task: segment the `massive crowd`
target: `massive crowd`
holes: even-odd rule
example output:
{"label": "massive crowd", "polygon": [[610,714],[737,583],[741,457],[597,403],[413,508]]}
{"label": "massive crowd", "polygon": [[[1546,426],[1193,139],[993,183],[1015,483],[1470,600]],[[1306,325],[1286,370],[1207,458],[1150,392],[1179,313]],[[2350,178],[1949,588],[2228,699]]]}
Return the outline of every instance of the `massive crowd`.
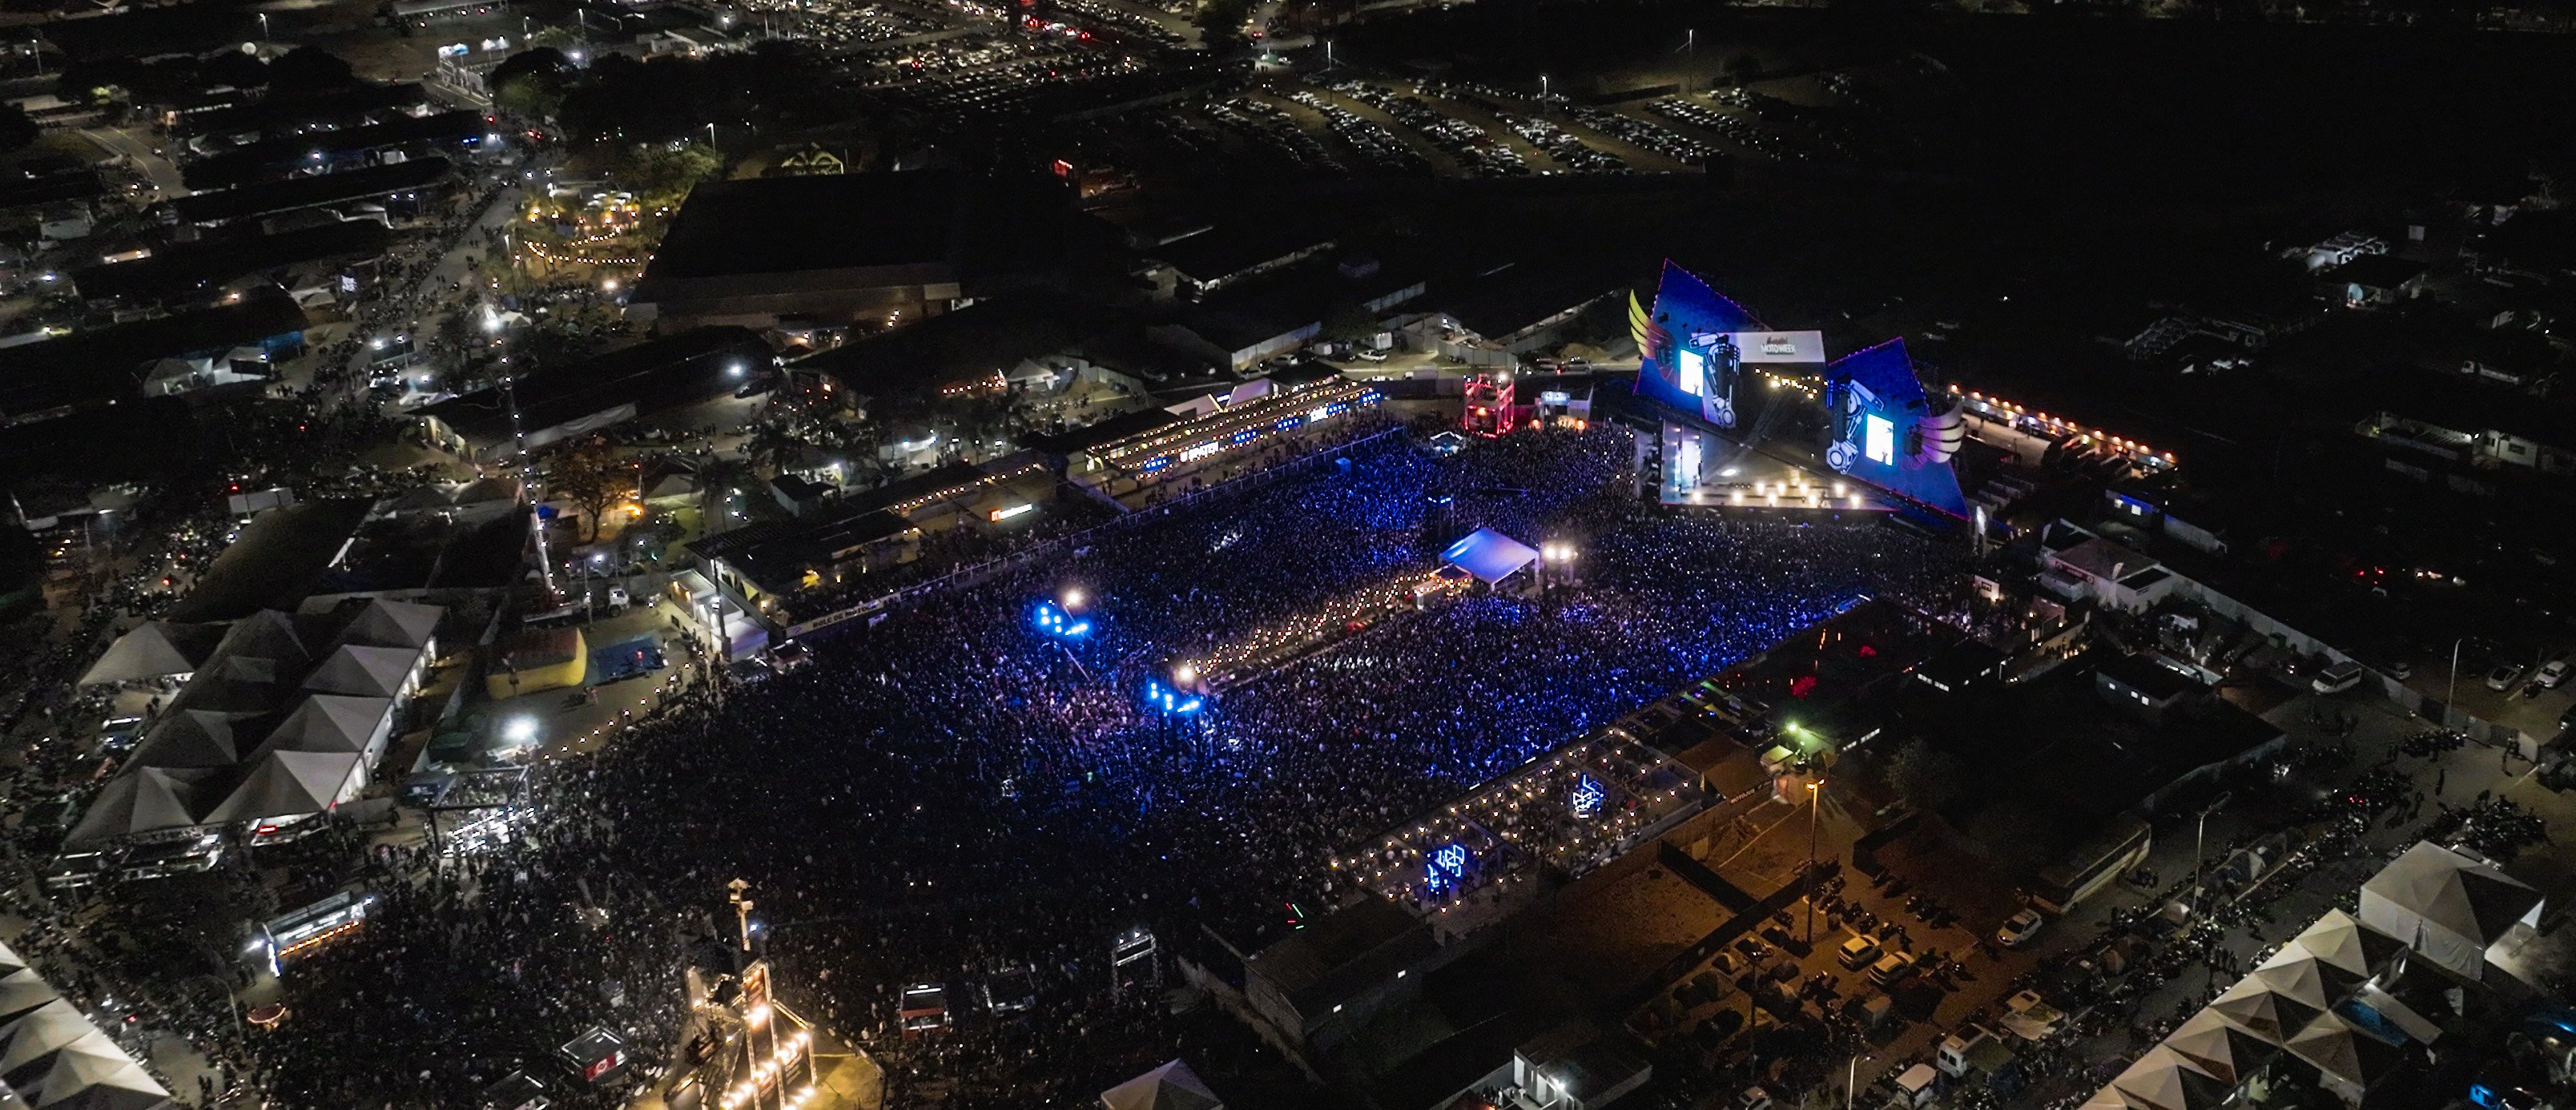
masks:
{"label": "massive crowd", "polygon": [[[367,857],[388,900],[366,929],[289,970],[284,1023],[249,1038],[236,1063],[279,1107],[470,1106],[478,1092],[519,1066],[546,1072],[552,1048],[595,1022],[627,1031],[646,1075],[667,1058],[685,963],[720,964],[725,882],[748,879],[790,1004],[887,1063],[890,1104],[935,1082],[956,1107],[1073,1104],[1168,1057],[1173,1033],[1153,991],[1110,992],[1110,938],[1144,926],[1174,950],[1211,934],[1246,952],[1276,937],[1286,905],[1330,906],[1333,853],[1870,593],[1923,588],[1949,571],[1949,554],[1874,521],[1674,517],[1631,496],[1624,432],[1515,435],[1442,459],[1401,434],[1355,446],[1340,463],[1097,536],[1049,561],[932,597],[874,628],[821,644],[817,663],[755,686],[690,691],[598,751],[541,765],[522,843],[463,861],[395,850]],[[1163,715],[1141,695],[1176,663],[1232,635],[1432,565],[1442,545],[1477,526],[1579,548],[1579,579],[1538,594],[1475,593],[1247,680],[1193,716]],[[957,1028],[910,1042],[895,1033],[898,986],[944,982]],[[1011,1020],[972,1013],[976,986],[1014,964],[1036,968],[1040,1006]],[[1096,632],[1075,642],[1049,639],[1029,619],[1034,604],[1073,588],[1084,592]],[[604,1091],[569,1095],[559,1105],[610,1105]]]}

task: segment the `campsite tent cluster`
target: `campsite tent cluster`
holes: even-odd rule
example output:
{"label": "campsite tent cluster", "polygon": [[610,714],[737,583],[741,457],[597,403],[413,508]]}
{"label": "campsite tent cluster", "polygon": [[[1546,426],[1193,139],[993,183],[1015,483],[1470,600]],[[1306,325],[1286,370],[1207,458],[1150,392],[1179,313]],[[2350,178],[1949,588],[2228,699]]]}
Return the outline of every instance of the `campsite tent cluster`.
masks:
{"label": "campsite tent cluster", "polygon": [[397,712],[414,692],[433,654],[440,608],[375,598],[316,615],[263,611],[227,625],[150,622],[123,635],[82,678],[85,685],[185,680],[157,715],[121,772],[102,789],[68,839],[71,844],[88,844],[201,825],[270,820],[325,812],[357,791],[389,740]]}
{"label": "campsite tent cluster", "polygon": [[162,1110],[176,1106],[170,1094],[111,1038],[99,1030],[79,1008],[56,992],[16,952],[0,945],[0,1107],[71,1108],[78,1110]]}
{"label": "campsite tent cluster", "polygon": [[[2479,975],[2487,950],[2517,924],[2537,919],[2542,896],[2483,860],[2427,842],[2417,844],[2364,885],[2363,918],[2332,910],[2176,1029],[2083,1104],[2083,1110],[2200,1110],[2228,1105],[2269,1065],[2294,1059],[2312,1069],[2320,1086],[2352,1104],[2443,1034],[2434,1016],[2447,1010],[2443,992]],[[2473,962],[2462,963],[2463,949],[2431,931],[2442,923],[2468,929],[2474,937]]]}

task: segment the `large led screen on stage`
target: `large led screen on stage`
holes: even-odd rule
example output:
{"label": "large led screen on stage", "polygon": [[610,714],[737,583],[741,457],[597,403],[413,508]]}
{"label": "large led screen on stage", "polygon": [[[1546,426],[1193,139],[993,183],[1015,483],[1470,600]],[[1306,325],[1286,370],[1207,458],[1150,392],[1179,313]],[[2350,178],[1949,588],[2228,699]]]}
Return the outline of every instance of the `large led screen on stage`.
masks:
{"label": "large led screen on stage", "polygon": [[1719,294],[1695,276],[1667,260],[1651,311],[1630,296],[1630,326],[1641,356],[1636,390],[1681,412],[1692,413],[1723,428],[1736,424],[1735,395],[1743,358],[1737,336],[1752,333],[1768,340],[1800,333],[1758,333],[1759,324],[1743,308]]}
{"label": "large led screen on stage", "polygon": [[1952,418],[1947,406],[1936,407],[1917,377],[1901,342],[1892,340],[1844,358],[1826,368],[1828,423],[1826,461],[1836,471],[1913,503],[1963,519],[1968,514],[1964,495],[1940,436],[1925,434]]}

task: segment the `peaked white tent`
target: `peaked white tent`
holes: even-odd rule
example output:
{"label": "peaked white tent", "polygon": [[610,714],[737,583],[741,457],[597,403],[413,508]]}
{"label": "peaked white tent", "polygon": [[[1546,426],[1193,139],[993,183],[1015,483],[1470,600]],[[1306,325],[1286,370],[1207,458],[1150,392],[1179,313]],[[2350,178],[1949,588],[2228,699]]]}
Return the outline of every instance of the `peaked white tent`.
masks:
{"label": "peaked white tent", "polygon": [[122,634],[80,678],[82,685],[129,682],[191,674],[210,656],[223,633],[223,626],[151,621]]}
{"label": "peaked white tent", "polygon": [[2200,1070],[2187,1059],[2165,1047],[2160,1046],[2150,1050],[2114,1079],[2111,1085],[2143,1107],[2153,1110],[2211,1110],[2227,1102],[2232,1093],[2232,1086]]}
{"label": "peaked white tent", "polygon": [[2296,1033],[2287,1046],[2290,1053],[2316,1067],[2330,1085],[2341,1089],[2357,1100],[2358,1095],[2404,1060],[2404,1052],[2397,1046],[2382,1041],[2335,1014],[2327,1012]]}
{"label": "peaked white tent", "polygon": [[195,784],[212,773],[204,770],[171,770],[155,767],[144,767],[111,779],[67,838],[67,843],[79,844],[196,824]]}
{"label": "peaked white tent", "polygon": [[2267,1043],[2285,1046],[2290,1037],[2320,1011],[2267,988],[2251,975],[2232,986],[2211,1003],[2208,1009]]}
{"label": "peaked white tent", "polygon": [[325,812],[334,806],[362,762],[357,754],[271,750],[259,757],[246,778],[205,816],[208,823],[253,820]]}
{"label": "peaked white tent", "polygon": [[150,730],[139,745],[130,763],[142,767],[167,769],[182,768],[216,768],[236,764],[250,745],[236,726],[256,715],[189,708],[166,714]]}
{"label": "peaked white tent", "polygon": [[1102,1110],[1222,1110],[1223,1104],[1184,1062],[1176,1059],[1103,1092],[1100,1097]]}
{"label": "peaked white tent", "polygon": [[2331,910],[2290,942],[2290,947],[2308,952],[2324,963],[2357,977],[2366,978],[2390,970],[2406,947],[2403,941],[2368,928],[2340,909]]}
{"label": "peaked white tent", "polygon": [[378,598],[370,600],[342,632],[343,643],[389,648],[425,649],[432,643],[442,611],[439,607]]}
{"label": "peaked white tent", "polygon": [[2545,900],[2537,890],[2511,877],[2488,861],[2428,842],[2419,842],[2363,884],[2359,921],[2390,936],[2407,940],[2414,949],[2448,970],[2469,979],[2481,979],[2488,949],[2518,925],[2537,926]]}
{"label": "peaked white tent", "polygon": [[0,1107],[34,1107],[40,1110],[172,1110],[176,1105],[167,1091],[113,1040],[25,966],[15,953],[0,945],[0,965],[19,969],[0,977],[0,1076]]}
{"label": "peaked white tent", "polygon": [[292,711],[270,736],[266,744],[269,749],[308,752],[369,753],[393,713],[395,702],[388,697],[361,697],[331,694],[312,694]]}
{"label": "peaked white tent", "polygon": [[393,698],[402,694],[421,652],[418,648],[391,648],[345,643],[325,658],[303,684],[306,690],[357,696]]}
{"label": "peaked white tent", "polygon": [[2230,1085],[2240,1084],[2261,1064],[2277,1056],[2280,1049],[2233,1025],[2214,1011],[2204,1008],[2176,1029],[2163,1045],[2198,1069]]}

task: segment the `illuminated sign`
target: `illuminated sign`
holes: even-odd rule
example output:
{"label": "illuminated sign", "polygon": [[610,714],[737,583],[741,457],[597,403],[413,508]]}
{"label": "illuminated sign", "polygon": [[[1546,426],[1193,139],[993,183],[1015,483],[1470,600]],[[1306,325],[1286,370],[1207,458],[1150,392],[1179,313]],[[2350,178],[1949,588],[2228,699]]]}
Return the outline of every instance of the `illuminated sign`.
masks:
{"label": "illuminated sign", "polygon": [[1023,503],[1021,504],[988,510],[988,519],[993,522],[1000,522],[1023,514],[1032,511],[1034,507],[1033,503]]}
{"label": "illuminated sign", "polygon": [[1180,451],[1179,461],[1185,463],[1209,456],[1220,450],[1222,446],[1218,441],[1210,440]]}
{"label": "illuminated sign", "polygon": [[1741,331],[1729,333],[1726,337],[1741,354],[1743,362],[1759,364],[1822,364],[1826,362],[1822,337],[1820,331]]}
{"label": "illuminated sign", "polygon": [[1461,845],[1450,843],[1437,850],[1433,856],[1433,865],[1453,878],[1459,878],[1463,876],[1469,853]]}
{"label": "illuminated sign", "polygon": [[1598,815],[1607,799],[1607,791],[1604,785],[1587,774],[1579,776],[1571,800],[1571,809],[1576,818],[1590,818]]}

